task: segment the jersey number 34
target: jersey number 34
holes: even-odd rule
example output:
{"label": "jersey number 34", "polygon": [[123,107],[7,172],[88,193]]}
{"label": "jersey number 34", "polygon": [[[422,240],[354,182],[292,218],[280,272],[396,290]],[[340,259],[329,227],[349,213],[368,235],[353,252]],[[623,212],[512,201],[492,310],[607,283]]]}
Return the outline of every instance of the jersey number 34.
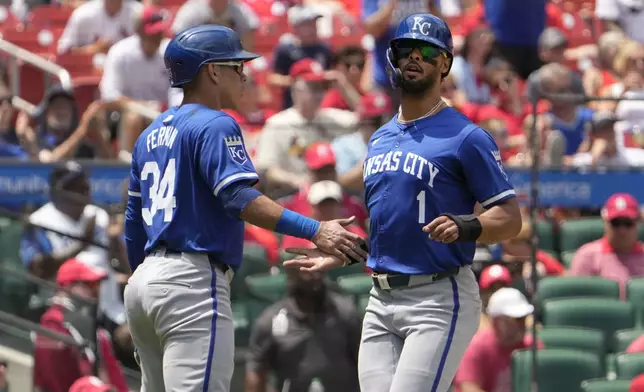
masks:
{"label": "jersey number 34", "polygon": [[149,189],[149,198],[151,202],[150,207],[142,207],[142,217],[144,221],[148,226],[152,226],[154,217],[158,211],[163,211],[164,222],[172,221],[173,211],[176,207],[175,188],[176,166],[175,159],[170,159],[168,162],[162,177],[158,163],[154,161],[149,161],[144,164],[141,174],[141,182],[146,181],[151,174],[152,182]]}

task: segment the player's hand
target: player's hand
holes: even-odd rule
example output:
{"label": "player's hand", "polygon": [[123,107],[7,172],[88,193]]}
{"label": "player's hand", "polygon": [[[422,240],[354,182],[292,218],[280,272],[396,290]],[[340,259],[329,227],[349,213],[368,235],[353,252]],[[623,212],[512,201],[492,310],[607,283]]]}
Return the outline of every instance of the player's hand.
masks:
{"label": "player's hand", "polygon": [[296,255],[305,256],[295,259],[284,261],[283,265],[288,268],[296,268],[302,271],[313,272],[319,272],[331,270],[331,269],[343,267],[346,264],[340,259],[330,255],[316,248],[287,248],[286,252]]}
{"label": "player's hand", "polygon": [[344,263],[348,264],[351,261],[349,256],[359,262],[364,262],[368,256],[366,251],[360,248],[364,241],[361,237],[346,230],[344,227],[352,224],[355,220],[355,215],[350,218],[321,222],[320,227],[317,233],[311,241],[322,251],[339,259]]}
{"label": "player's hand", "polygon": [[456,241],[458,239],[459,233],[458,227],[453,220],[446,216],[439,216],[427,225],[423,227],[423,231],[429,234],[430,239],[438,242],[449,243]]}

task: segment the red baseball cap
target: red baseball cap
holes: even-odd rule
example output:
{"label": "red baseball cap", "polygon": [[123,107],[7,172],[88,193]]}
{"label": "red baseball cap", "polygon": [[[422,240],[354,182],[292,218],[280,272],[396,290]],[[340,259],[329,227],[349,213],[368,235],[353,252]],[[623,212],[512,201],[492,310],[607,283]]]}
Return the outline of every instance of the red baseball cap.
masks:
{"label": "red baseball cap", "polygon": [[114,390],[109,385],[104,383],[98,378],[94,376],[86,376],[79,379],[73,383],[68,392],[110,392]]}
{"label": "red baseball cap", "polygon": [[304,58],[294,63],[291,67],[289,73],[290,77],[294,80],[300,79],[304,80],[308,82],[322,82],[327,80],[325,72],[323,66],[318,62],[312,59],[308,58]]}
{"label": "red baseball cap", "polygon": [[641,374],[633,378],[630,384],[628,392],[644,392],[644,374]]}
{"label": "red baseball cap", "polygon": [[378,117],[386,114],[391,111],[392,103],[388,95],[380,92],[371,92],[362,96],[359,105],[359,113],[361,118],[369,118]]}
{"label": "red baseball cap", "polygon": [[482,270],[479,281],[479,285],[481,289],[486,289],[495,283],[500,282],[504,283],[508,286],[512,284],[512,279],[510,271],[505,267],[501,265],[496,264],[487,267]]}
{"label": "red baseball cap", "polygon": [[142,28],[143,32],[148,35],[153,35],[166,32],[170,25],[169,20],[167,13],[160,8],[155,6],[147,6],[142,9],[140,16],[140,21]]}
{"label": "red baseball cap", "polygon": [[304,154],[304,158],[307,165],[309,169],[314,170],[320,169],[322,167],[331,165],[335,166],[336,162],[335,154],[329,143],[317,142],[319,143],[314,143],[308,146]]}
{"label": "red baseball cap", "polygon": [[602,217],[608,221],[618,218],[639,219],[640,215],[639,205],[636,199],[632,195],[625,193],[615,193],[606,202],[602,210]]}
{"label": "red baseball cap", "polygon": [[95,282],[107,278],[107,273],[101,270],[95,269],[73,258],[68,260],[60,266],[57,274],[56,281],[59,286],[67,286],[79,282]]}

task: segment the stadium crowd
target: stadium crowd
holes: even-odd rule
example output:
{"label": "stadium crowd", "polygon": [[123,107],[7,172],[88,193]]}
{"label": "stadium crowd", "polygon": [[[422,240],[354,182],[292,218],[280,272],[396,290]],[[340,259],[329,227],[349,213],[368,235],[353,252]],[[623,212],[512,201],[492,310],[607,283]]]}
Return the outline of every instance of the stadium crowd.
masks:
{"label": "stadium crowd", "polygon": [[[287,207],[324,221],[355,215],[354,232],[367,238],[370,224],[362,198],[362,166],[371,134],[396,113],[398,97],[388,83],[384,56],[393,28],[404,15],[430,11],[445,18],[451,26],[456,50],[451,73],[441,84],[443,99],[490,133],[497,142],[505,168],[528,168],[536,154],[545,165],[562,169],[627,168],[644,166],[644,39],[644,0],[367,0],[359,1],[255,0],[61,0],[42,5],[38,0],[0,0],[0,36],[69,70],[74,89],[46,82],[41,72],[26,65],[10,67],[11,60],[1,52],[0,105],[0,158],[51,164],[49,203],[26,212],[30,224],[15,243],[16,267],[59,286],[54,292],[27,292],[27,302],[17,302],[15,312],[61,334],[87,337],[87,321],[79,317],[78,299],[98,300],[99,316],[95,351],[76,348],[54,349],[49,338],[34,338],[34,385],[42,392],[129,391],[121,366],[138,369],[125,318],[122,293],[130,273],[123,244],[123,207],[106,209],[93,204],[87,170],[77,163],[87,159],[128,163],[134,140],[152,119],[132,102],[156,113],[181,102],[181,90],[171,89],[163,60],[164,47],[175,32],[204,23],[224,24],[238,31],[247,49],[264,56],[246,65],[245,106],[226,110],[240,123],[252,161],[262,177],[259,187]],[[604,330],[597,367],[580,370],[578,378],[562,364],[555,390],[577,391],[584,379],[628,379],[624,390],[643,391],[644,360],[623,360],[624,353],[644,353],[644,333],[634,308],[641,309],[644,297],[631,279],[644,275],[644,239],[639,200],[628,194],[616,193],[599,210],[553,207],[539,209],[537,271],[543,282],[537,294],[532,290],[531,229],[527,207],[521,235],[500,245],[477,247],[475,266],[485,307],[480,326],[452,385],[459,392],[509,392],[517,389],[521,361],[512,359],[516,351],[533,347],[529,327],[536,322],[545,332],[533,343],[541,349],[578,348],[572,336],[590,337],[594,331],[572,330],[580,326]],[[371,282],[364,267],[334,271],[326,276],[281,270],[286,248],[312,245],[308,241],[283,237],[247,224],[245,262],[232,285],[238,350],[246,362],[236,370],[235,391],[357,391],[357,353],[362,312]],[[580,302],[539,307],[549,297],[608,297],[605,307],[596,307],[599,300]],[[5,383],[12,366],[0,361],[0,391],[15,391]],[[570,99],[571,93],[616,98],[604,101]],[[33,109],[17,103],[17,97],[37,105]],[[616,314],[627,305],[626,321]],[[601,277],[581,282],[573,277]],[[643,100],[618,101],[624,96]]]}

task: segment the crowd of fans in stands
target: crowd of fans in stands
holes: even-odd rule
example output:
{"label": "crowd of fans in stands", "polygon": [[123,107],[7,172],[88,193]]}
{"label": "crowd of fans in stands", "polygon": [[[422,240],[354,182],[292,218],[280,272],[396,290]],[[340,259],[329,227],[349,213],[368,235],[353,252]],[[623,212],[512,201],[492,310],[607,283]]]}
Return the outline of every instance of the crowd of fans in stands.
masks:
{"label": "crowd of fans in stands", "polygon": [[[246,66],[245,106],[226,110],[240,123],[253,163],[262,176],[261,189],[278,198],[290,209],[324,220],[356,215],[356,225],[348,229],[366,237],[369,230],[367,213],[361,199],[362,164],[371,134],[397,111],[398,95],[388,84],[384,54],[395,25],[402,17],[415,12],[434,12],[447,18],[454,32],[455,52],[451,74],[441,83],[443,98],[489,132],[499,145],[506,167],[529,167],[535,147],[529,144],[534,121],[542,162],[559,167],[644,167],[644,140],[639,125],[644,122],[644,101],[598,101],[589,103],[553,97],[539,100],[534,119],[531,102],[545,94],[584,94],[608,97],[644,97],[644,2],[617,0],[549,2],[542,0],[364,0],[361,5],[335,1],[191,0],[169,7],[161,0],[60,1],[62,7],[76,7],[58,40],[57,53],[92,55],[102,75],[95,102],[80,102],[74,93],[51,85],[34,112],[15,110],[7,78],[0,83],[0,157],[48,163],[79,159],[129,160],[133,144],[150,119],[126,107],[131,100],[158,111],[181,102],[181,90],[171,89],[162,58],[171,34],[202,23],[226,24],[239,33],[247,50],[258,50],[265,56]],[[31,214],[29,222],[97,242],[100,246],[84,244],[47,232],[29,231],[21,243],[21,258],[29,273],[67,288],[55,294],[40,322],[48,328],[74,335],[65,318],[75,313],[66,293],[97,299],[103,316],[99,332],[100,378],[119,392],[128,390],[113,353],[124,365],[137,368],[123,313],[122,290],[129,274],[122,241],[123,217],[92,205],[87,176],[71,162],[52,175],[52,201]],[[361,314],[349,300],[328,292],[322,276],[289,272],[287,297],[266,310],[251,333],[245,391],[264,392],[270,372],[294,391],[307,390],[309,379],[298,373],[304,365],[335,376],[325,390],[357,391],[356,363]],[[480,271],[480,287],[488,311],[455,379],[455,387],[462,392],[510,391],[510,356],[513,350],[532,345],[524,336],[533,309],[522,293],[510,287],[515,280],[529,280],[530,232],[528,224],[517,238],[497,246],[481,248],[478,256],[502,262]],[[640,216],[639,202],[629,195],[617,194],[608,201],[601,213],[606,225],[603,238],[580,247],[568,269],[554,256],[541,250],[537,254],[539,274],[545,276],[568,274],[600,276],[619,281],[622,287],[629,278],[644,275],[644,248],[637,239]],[[92,353],[50,353],[44,344],[36,354],[36,384],[48,392],[108,390],[94,378],[77,379],[92,374]],[[283,248],[308,245],[295,238],[279,238],[267,231],[248,225],[245,240],[265,248],[268,263],[278,264]],[[557,224],[581,216],[581,210],[551,209],[542,213]],[[337,18],[345,20],[354,16],[353,33],[333,42]],[[5,8],[17,19],[28,16],[29,2],[15,0]],[[266,46],[265,24],[285,31],[272,46]],[[320,323],[337,323],[332,335],[305,322],[313,314]],[[306,345],[317,338],[327,346],[322,356]],[[644,351],[642,337],[629,350]],[[0,362],[0,391],[7,367]],[[77,362],[77,370],[64,371]]]}

